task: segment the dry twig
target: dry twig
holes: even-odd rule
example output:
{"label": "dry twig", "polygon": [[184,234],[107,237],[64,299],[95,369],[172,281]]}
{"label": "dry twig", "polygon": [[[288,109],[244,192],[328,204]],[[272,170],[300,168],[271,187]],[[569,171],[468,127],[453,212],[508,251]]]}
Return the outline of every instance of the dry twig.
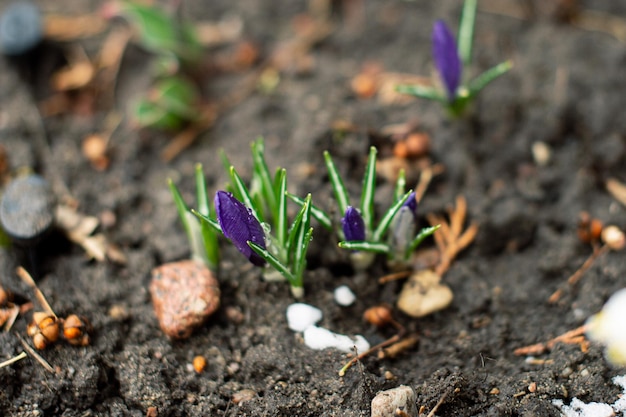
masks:
{"label": "dry twig", "polygon": [[21,360],[28,356],[27,355],[26,353],[22,351],[21,353],[5,361],[0,363],[0,368],[2,368],[10,365],[20,360]]}
{"label": "dry twig", "polygon": [[535,355],[542,354],[554,348],[557,343],[574,344],[579,345],[582,352],[585,353],[588,351],[589,344],[584,335],[588,328],[588,326],[584,325],[564,333],[546,342],[539,343],[515,349],[514,354],[518,356],[529,355]]}
{"label": "dry twig", "polygon": [[41,305],[48,314],[56,318],[57,317],[50,305],[41,291],[37,286],[30,274],[23,267],[19,266],[16,270],[16,272],[21,279],[34,291],[36,297]]}
{"label": "dry twig", "polygon": [[[571,287],[577,284],[586,272],[600,256],[609,251],[609,246],[605,244],[599,248],[595,248],[591,255],[588,257],[578,270],[577,270],[568,278],[567,283],[569,287]],[[557,303],[561,298],[564,292],[563,288],[559,288],[549,297],[548,302],[551,304]]]}
{"label": "dry twig", "polygon": [[427,218],[431,226],[441,225],[439,231],[433,235],[436,244],[441,254],[441,258],[440,262],[435,269],[435,273],[441,276],[448,270],[455,257],[475,239],[478,231],[478,225],[474,222],[463,232],[463,226],[465,221],[467,210],[467,204],[464,196],[458,196],[456,200],[456,208],[449,209],[448,213],[450,220],[449,224],[442,216],[428,213]]}
{"label": "dry twig", "polygon": [[626,184],[625,184],[614,178],[609,178],[606,182],[605,186],[611,195],[619,202],[626,207]]}
{"label": "dry twig", "polygon": [[18,334],[20,333],[14,332],[15,336],[19,339],[24,348],[28,353],[30,355],[34,358],[48,371],[52,373],[56,373],[53,367],[40,355]]}

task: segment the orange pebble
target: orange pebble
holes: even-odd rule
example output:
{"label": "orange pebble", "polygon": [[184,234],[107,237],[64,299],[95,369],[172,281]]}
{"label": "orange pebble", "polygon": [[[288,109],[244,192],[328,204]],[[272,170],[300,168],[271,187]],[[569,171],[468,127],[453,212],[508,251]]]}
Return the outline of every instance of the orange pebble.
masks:
{"label": "orange pebble", "polygon": [[199,374],[203,372],[206,366],[206,360],[203,356],[199,355],[195,356],[192,363],[194,368],[195,372]]}

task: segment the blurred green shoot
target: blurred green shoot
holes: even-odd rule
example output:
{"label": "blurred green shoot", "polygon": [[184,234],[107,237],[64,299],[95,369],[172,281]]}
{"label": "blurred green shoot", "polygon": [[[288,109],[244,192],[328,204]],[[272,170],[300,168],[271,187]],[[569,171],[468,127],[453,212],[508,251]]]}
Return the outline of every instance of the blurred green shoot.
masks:
{"label": "blurred green shoot", "polygon": [[465,0],[461,17],[458,36],[456,43],[450,31],[442,20],[436,21],[433,28],[432,48],[435,67],[438,73],[442,86],[437,86],[420,84],[395,86],[398,92],[440,102],[452,117],[458,117],[463,114],[467,106],[483,88],[512,68],[512,62],[507,60],[487,70],[469,81],[464,75],[463,69],[470,67],[471,61],[477,4],[477,0]]}
{"label": "blurred green shoot", "polygon": [[175,131],[188,124],[198,122],[202,116],[199,111],[201,100],[196,88],[192,83],[182,76],[170,76],[159,81],[153,86],[148,96],[140,98],[132,109],[132,119],[139,127]]}
{"label": "blurred green shoot", "polygon": [[[113,5],[113,15],[119,15],[124,17],[135,31],[139,44],[149,51],[155,54],[160,58],[168,61],[175,60],[174,64],[181,64],[185,66],[196,66],[202,57],[203,51],[194,27],[191,23],[178,18],[172,15],[155,5],[149,5],[128,1],[119,1]],[[171,68],[170,64],[162,66]]]}

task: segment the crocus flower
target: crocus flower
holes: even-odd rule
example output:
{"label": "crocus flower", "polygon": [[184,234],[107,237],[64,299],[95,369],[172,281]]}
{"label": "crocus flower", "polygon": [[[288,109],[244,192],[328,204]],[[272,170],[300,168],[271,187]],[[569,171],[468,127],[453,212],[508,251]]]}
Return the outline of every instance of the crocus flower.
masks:
{"label": "crocus flower", "polygon": [[265,248],[265,234],[263,228],[250,209],[240,202],[230,193],[223,191],[217,191],[215,198],[215,208],[218,221],[225,237],[231,240],[237,249],[256,266],[263,266],[265,263],[264,259],[251,249],[247,242],[252,242],[264,248]]}
{"label": "crocus flower", "polygon": [[345,212],[344,216],[341,220],[342,227],[344,235],[346,241],[365,241],[365,226],[364,221],[361,215],[358,210],[351,206],[348,206]]}
{"label": "crocus flower", "polygon": [[432,50],[435,66],[445,86],[450,103],[455,100],[457,89],[461,81],[462,68],[462,64],[454,37],[446,25],[442,20],[437,20],[434,25],[432,35]]}

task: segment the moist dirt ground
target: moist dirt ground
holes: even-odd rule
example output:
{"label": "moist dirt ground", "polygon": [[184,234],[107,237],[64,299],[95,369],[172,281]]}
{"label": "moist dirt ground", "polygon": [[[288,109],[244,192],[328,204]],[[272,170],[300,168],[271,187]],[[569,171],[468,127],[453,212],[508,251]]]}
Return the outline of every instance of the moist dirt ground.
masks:
{"label": "moist dirt ground", "polygon": [[[580,18],[568,21],[557,14],[568,2],[550,8],[542,2],[479,1],[472,71],[473,75],[508,58],[515,68],[486,88],[465,120],[449,120],[437,103],[418,100],[395,104],[355,97],[349,83],[366,62],[377,62],[385,71],[428,75],[432,72],[430,34],[433,22],[441,17],[456,31],[462,1],[337,1],[330,33],[309,49],[305,71],[282,69],[279,84],[269,93],[251,92],[218,116],[214,126],[168,164],[159,157],[172,135],[134,129],[124,120],[109,141],[110,167],[96,171],[80,152],[83,137],[101,129],[112,107],[125,113],[130,99],[150,84],[150,55],[134,45],[126,50],[115,86],[115,104],[98,107],[90,116],[75,112],[41,119],[34,103],[46,96],[48,79],[59,63],[45,53],[26,76],[6,60],[0,60],[0,140],[13,166],[27,164],[49,181],[62,181],[82,212],[100,218],[102,232],[127,256],[127,264],[89,261],[80,247],[53,232],[30,257],[18,248],[2,248],[0,281],[24,302],[35,298],[14,272],[19,263],[36,273],[37,283],[58,315],[76,313],[88,318],[93,327],[91,345],[77,348],[60,342],[39,353],[57,370],[51,373],[30,357],[0,370],[0,416],[370,416],[370,400],[381,390],[407,384],[417,391],[417,406],[427,414],[443,396],[436,416],[556,416],[561,413],[552,400],[614,403],[621,391],[611,380],[625,371],[607,364],[601,347],[593,343],[585,353],[578,345],[559,344],[532,359],[514,354],[516,348],[548,340],[581,325],[617,290],[626,286],[626,259],[623,252],[608,252],[598,258],[575,286],[565,283],[593,252],[577,235],[578,216],[583,210],[606,223],[626,228],[626,210],[606,189],[607,178],[626,181],[626,39],[612,28],[625,27],[626,3],[597,0],[579,1]],[[391,156],[391,141],[378,133],[387,125],[413,123],[431,138],[430,160],[443,166],[445,171],[433,179],[418,209],[423,225],[427,213],[443,214],[460,194],[468,200],[468,221],[479,223],[477,240],[459,255],[443,278],[456,297],[447,309],[417,320],[394,309],[394,318],[419,339],[417,344],[393,358],[367,357],[341,377],[337,375],[348,356],[335,350],[313,351],[286,325],[285,310],[294,300],[286,283],[269,283],[228,243],[222,240],[221,308],[187,340],[171,341],[159,329],[148,290],[151,269],[163,263],[188,258],[189,248],[165,180],[172,178],[191,204],[194,194],[193,165],[203,163],[211,197],[227,180],[217,151],[223,149],[246,181],[250,179],[250,142],[264,135],[269,167],[287,167],[290,193],[312,193],[318,205],[329,207],[332,195],[322,156],[324,149],[332,153],[354,201],[358,201],[365,159],[370,145],[378,146],[381,161]],[[303,301],[323,310],[321,325],[341,334],[363,334],[372,345],[394,335],[394,328],[376,329],[361,317],[366,308],[385,303],[394,306],[403,281],[379,284],[378,279],[389,272],[381,258],[366,272],[356,273],[328,234],[317,226],[311,245]],[[294,17],[310,10],[306,1],[183,1],[183,14],[195,21],[218,21],[228,16],[241,18],[243,37],[258,45],[262,60],[294,35]],[[210,101],[233,92],[254,68],[235,73],[207,72],[205,93]],[[18,318],[11,331],[0,333],[0,361],[24,351],[16,333],[25,338],[30,312]],[[45,12],[72,15],[98,9],[100,2],[41,2]],[[347,284],[358,298],[351,307],[340,307],[333,301],[333,289]],[[379,213],[388,207],[393,183],[380,175],[376,206]],[[97,51],[104,35],[77,41],[90,55]],[[547,162],[533,154],[533,145],[540,142],[551,151]],[[206,370],[197,374],[190,365],[197,354],[207,358]],[[243,390],[253,393],[249,401],[233,402]],[[339,134],[334,128],[338,121],[353,127]],[[557,303],[547,301],[558,288],[564,291]],[[207,51],[207,56],[228,51],[228,45]],[[416,183],[417,175],[409,175],[409,187]]]}

